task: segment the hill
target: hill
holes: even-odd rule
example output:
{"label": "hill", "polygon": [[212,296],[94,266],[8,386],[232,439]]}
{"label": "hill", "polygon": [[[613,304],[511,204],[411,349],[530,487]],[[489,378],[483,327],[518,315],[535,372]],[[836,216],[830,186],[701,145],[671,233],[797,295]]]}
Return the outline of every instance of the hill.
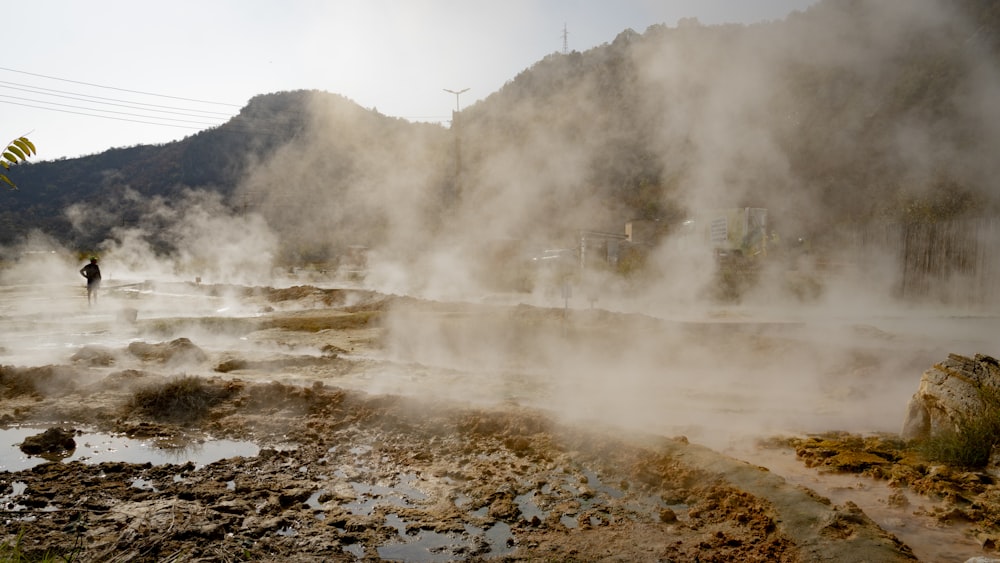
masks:
{"label": "hill", "polygon": [[386,247],[399,254],[464,238],[564,240],[580,229],[621,231],[625,220],[654,220],[666,234],[687,214],[702,208],[752,206],[769,208],[774,229],[819,239],[833,229],[882,222],[922,222],[998,214],[1000,197],[993,181],[1000,171],[989,149],[1000,143],[1000,123],[994,101],[1000,88],[998,9],[995,2],[918,0],[901,7],[871,0],[824,1],[785,20],[752,25],[704,26],[695,21],[624,31],[610,43],[583,52],[553,53],[527,69],[490,96],[457,114],[450,129],[386,117],[337,95],[312,90],[258,95],[230,122],[175,143],[114,149],[90,157],[20,166],[14,171],[21,190],[4,193],[0,214],[0,243],[18,243],[35,228],[70,249],[96,249],[136,228],[157,252],[174,253],[179,242],[166,227],[211,193],[213,213],[259,213],[277,236],[283,261],[326,259],[352,245]]}

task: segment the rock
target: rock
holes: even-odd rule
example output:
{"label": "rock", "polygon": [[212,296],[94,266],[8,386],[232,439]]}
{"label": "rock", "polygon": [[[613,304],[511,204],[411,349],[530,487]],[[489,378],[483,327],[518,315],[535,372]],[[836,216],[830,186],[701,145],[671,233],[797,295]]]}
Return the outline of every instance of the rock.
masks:
{"label": "rock", "polygon": [[492,518],[507,522],[516,522],[520,516],[520,511],[515,501],[514,495],[509,492],[498,492],[493,495],[492,501],[488,510],[488,515]]}
{"label": "rock", "polygon": [[26,437],[20,446],[21,451],[29,455],[58,454],[75,450],[76,444],[74,437],[75,431],[71,429],[67,430],[57,427],[53,427],[37,435]]}
{"label": "rock", "polygon": [[886,504],[891,507],[898,508],[909,506],[909,501],[905,494],[901,491],[897,490],[890,494],[886,500]]}
{"label": "rock", "polygon": [[[976,535],[976,540],[984,550],[995,550],[997,545],[997,539],[995,535],[985,533],[981,533]],[[997,561],[996,559],[991,561]]]}
{"label": "rock", "polygon": [[109,366],[115,363],[115,355],[110,349],[98,346],[84,346],[71,357],[71,361],[91,366]]}
{"label": "rock", "polygon": [[209,506],[210,509],[224,514],[238,515],[242,515],[250,512],[250,507],[244,500],[223,500],[213,505]]}
{"label": "rock", "polygon": [[668,507],[668,508],[661,509],[659,516],[661,522],[666,523],[673,523],[678,521],[678,517],[674,511]]}
{"label": "rock", "polygon": [[918,389],[909,402],[900,437],[906,440],[925,439],[943,432],[956,429],[959,419],[982,408],[982,388],[1000,388],[1000,362],[989,356],[978,354],[973,359],[955,354],[950,354],[947,360],[936,364],[922,375]]}
{"label": "rock", "polygon": [[179,338],[170,342],[153,344],[142,342],[132,342],[128,347],[128,353],[145,361],[156,361],[164,363],[197,362],[203,362],[207,360],[207,354],[187,338]]}
{"label": "rock", "polygon": [[312,494],[313,490],[304,488],[292,488],[281,492],[278,496],[278,502],[282,509],[286,509],[295,505],[301,504],[307,501]]}

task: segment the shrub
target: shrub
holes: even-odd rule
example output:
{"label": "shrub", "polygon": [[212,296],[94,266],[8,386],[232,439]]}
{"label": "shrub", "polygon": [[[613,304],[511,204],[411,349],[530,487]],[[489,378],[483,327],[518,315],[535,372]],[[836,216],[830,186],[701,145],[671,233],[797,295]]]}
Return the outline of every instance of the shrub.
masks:
{"label": "shrub", "polygon": [[195,376],[183,376],[171,380],[163,384],[154,385],[135,392],[130,404],[131,408],[154,419],[178,422],[194,422],[205,416],[211,408],[231,396],[235,391],[235,387],[217,382],[211,382]]}
{"label": "shrub", "polygon": [[0,563],[71,563],[77,560],[81,550],[78,536],[77,540],[67,553],[62,554],[48,550],[40,553],[25,548],[24,543],[25,532],[21,529],[13,541],[8,540],[0,543]]}
{"label": "shrub", "polygon": [[920,453],[930,460],[968,468],[984,467],[989,463],[993,447],[1000,443],[1000,388],[988,384],[979,386],[980,408],[959,418],[955,428],[943,431],[925,440],[919,447]]}

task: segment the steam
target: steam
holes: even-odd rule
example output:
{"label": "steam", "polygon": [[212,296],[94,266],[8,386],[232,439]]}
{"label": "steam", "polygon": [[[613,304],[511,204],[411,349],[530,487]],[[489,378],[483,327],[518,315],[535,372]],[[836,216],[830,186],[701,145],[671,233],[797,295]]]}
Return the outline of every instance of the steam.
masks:
{"label": "steam", "polygon": [[[461,198],[446,222],[468,240],[536,237],[556,246],[574,248],[578,228],[619,232],[630,217],[596,203],[587,164],[603,159],[601,138],[628,138],[627,124],[612,120],[602,90],[622,88],[622,102],[638,103],[637,113],[656,124],[652,152],[669,174],[677,169],[675,196],[688,211],[748,206],[765,207],[789,250],[772,260],[741,303],[715,303],[707,291],[715,277],[711,249],[670,237],[650,253],[645,278],[624,281],[618,276],[593,271],[576,285],[565,330],[573,330],[588,307],[587,295],[597,294],[600,308],[663,318],[667,325],[644,331],[642,321],[598,342],[564,336],[558,328],[539,336],[536,325],[517,320],[452,330],[428,317],[400,313],[394,320],[390,349],[402,360],[478,373],[475,389],[462,389],[472,397],[491,392],[566,413],[636,427],[690,431],[706,441],[722,441],[727,435],[795,429],[896,430],[921,372],[948,353],[997,348],[1000,342],[980,329],[997,324],[993,316],[971,324],[955,317],[996,301],[962,301],[972,282],[961,272],[933,282],[926,304],[917,306],[897,298],[907,281],[899,258],[906,233],[890,225],[882,242],[864,234],[844,234],[828,221],[831,210],[865,194],[847,178],[816,180],[800,176],[788,147],[829,152],[841,171],[849,171],[851,159],[872,157],[854,152],[857,138],[879,131],[886,170],[902,171],[911,196],[926,193],[944,175],[962,178],[988,195],[995,163],[968,149],[958,131],[972,131],[975,138],[996,139],[998,122],[973,118],[996,113],[980,106],[997,92],[996,67],[975,43],[976,32],[944,3],[923,1],[903,9],[883,3],[825,3],[786,22],[728,29],[724,39],[710,39],[714,31],[697,26],[649,30],[646,35],[669,34],[670,41],[642,41],[626,34],[614,42],[634,63],[638,82],[625,85],[580,82],[550,98],[500,108],[516,115],[503,120],[513,131],[477,127],[475,109],[454,127],[470,164],[461,184]],[[956,114],[935,117],[915,115],[899,123],[886,123],[879,112],[897,94],[882,87],[888,76],[905,71],[893,65],[918,39],[928,51],[956,52],[964,63],[984,71],[954,93]],[[801,92],[786,90],[788,66],[845,74],[844,83],[816,93],[810,103],[844,104],[843,121],[821,132],[809,129]],[[460,262],[413,258],[407,266],[413,289],[428,295],[468,296],[449,286],[472,281]],[[995,226],[972,225],[969,247],[996,248]],[[564,305],[560,292],[537,290],[521,302],[556,308]],[[440,236],[428,236],[426,256],[438,256],[447,244]],[[800,237],[822,241],[809,252],[793,245]],[[431,392],[461,395],[454,384]],[[972,44],[952,45],[955,36],[968,37]],[[996,262],[979,255],[980,270]],[[523,329],[533,340],[513,336]],[[488,101],[503,104],[500,93]]]}
{"label": "steam", "polygon": [[[103,225],[120,223],[110,239],[94,245],[113,281],[155,280],[247,285],[291,285],[287,269],[312,264],[338,284],[337,271],[363,270],[365,288],[481,307],[465,322],[423,311],[398,310],[388,317],[387,358],[420,373],[421,392],[479,401],[512,400],[551,409],[574,418],[593,418],[635,427],[692,432],[707,441],[724,440],[728,432],[772,431],[793,427],[894,430],[921,371],[948,353],[997,353],[995,317],[969,327],[952,310],[920,309],[896,299],[903,279],[898,258],[900,236],[843,234],[828,220],[831,208],[852,208],[866,192],[856,186],[879,179],[845,177],[855,154],[857,138],[877,134],[880,162],[918,194],[932,189],[942,177],[960,177],[994,204],[998,163],[969,146],[995,146],[1000,139],[1000,75],[977,31],[953,14],[947,2],[916,0],[905,3],[826,1],[783,22],[720,29],[691,24],[623,34],[601,52],[634,72],[618,83],[590,76],[577,81],[579,54],[553,55],[540,62],[538,71],[457,115],[450,128],[391,119],[334,96],[317,93],[311,98],[309,127],[301,137],[278,149],[249,171],[232,201],[198,186],[179,191],[180,199],[143,201],[143,215],[126,221],[112,212],[116,202],[139,198],[120,178],[107,177],[113,201],[72,207],[67,215],[82,240]],[[703,210],[762,206],[788,250],[768,261],[759,282],[737,301],[721,302],[710,294],[717,275],[710,246],[678,235],[680,220]],[[561,276],[547,276],[529,260],[547,249],[578,249],[582,230],[621,235],[632,211],[623,202],[633,185],[662,195],[656,217],[671,236],[650,240],[642,272],[626,278],[609,267],[585,271],[566,288]],[[905,71],[893,65],[918,40],[925,49],[956,53],[975,78],[955,89],[949,116],[913,115],[900,123],[885,123],[880,112],[893,94],[882,85]],[[59,256],[7,271],[5,282],[71,276],[76,267],[61,248]],[[842,76],[815,93],[795,88],[789,68]],[[832,104],[842,108],[834,128],[813,129],[809,110]],[[662,171],[660,186],[639,181],[607,187],[652,162]],[[820,153],[832,162],[828,177],[805,176],[796,164]],[[996,224],[976,228],[976,248],[996,249]],[[514,96],[546,71],[556,77],[529,95]],[[811,251],[791,247],[793,240],[822,238]],[[351,251],[361,247],[368,261],[362,266],[348,263]],[[959,272],[946,282],[960,288],[974,282]],[[961,288],[928,293],[953,302]],[[486,303],[535,306],[494,311]],[[612,334],[585,327],[621,323]],[[992,268],[988,250],[973,258]],[[535,279],[529,288],[516,287],[521,276]]]}

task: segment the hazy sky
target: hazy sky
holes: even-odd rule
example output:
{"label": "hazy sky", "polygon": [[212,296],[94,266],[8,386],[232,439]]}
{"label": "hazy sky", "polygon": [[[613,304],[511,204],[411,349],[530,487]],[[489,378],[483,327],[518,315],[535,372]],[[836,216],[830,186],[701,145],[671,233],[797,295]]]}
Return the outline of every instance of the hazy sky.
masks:
{"label": "hazy sky", "polygon": [[457,99],[463,107],[484,98],[543,57],[563,49],[565,24],[568,49],[582,51],[607,43],[627,27],[642,32],[655,23],[675,26],[680,18],[693,17],[705,24],[778,20],[814,4],[816,0],[473,0],[248,0],[158,1],[111,0],[97,4],[68,0],[11,3],[4,10],[4,59],[0,66],[0,139],[3,143],[25,134],[38,146],[38,161],[93,154],[115,147],[171,142],[226,121],[256,95],[298,89],[318,89],[346,96],[362,106],[408,120],[447,122],[457,98],[443,89],[468,90]]}

